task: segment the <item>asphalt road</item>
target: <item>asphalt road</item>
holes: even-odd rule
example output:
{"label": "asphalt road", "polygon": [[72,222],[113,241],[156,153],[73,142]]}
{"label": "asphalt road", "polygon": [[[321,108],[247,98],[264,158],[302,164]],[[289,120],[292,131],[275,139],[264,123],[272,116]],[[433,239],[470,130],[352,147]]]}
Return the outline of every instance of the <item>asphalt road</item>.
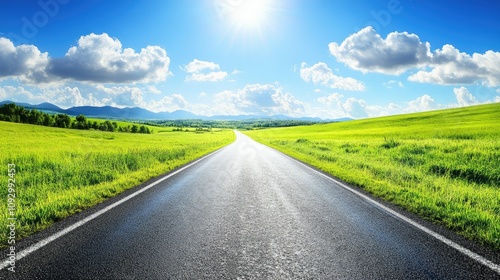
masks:
{"label": "asphalt road", "polygon": [[343,188],[311,169],[238,133],[238,140],[232,144],[61,237],[16,262],[16,273],[0,270],[0,278],[33,279],[442,279],[499,279],[500,275],[372,203]]}

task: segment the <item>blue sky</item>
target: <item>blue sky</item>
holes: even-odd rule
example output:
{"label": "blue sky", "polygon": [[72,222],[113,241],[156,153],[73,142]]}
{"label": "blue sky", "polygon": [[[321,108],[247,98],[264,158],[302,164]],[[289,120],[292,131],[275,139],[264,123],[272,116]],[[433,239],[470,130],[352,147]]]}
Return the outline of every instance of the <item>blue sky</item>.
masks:
{"label": "blue sky", "polygon": [[60,0],[20,1],[9,0],[0,2],[0,99],[33,103],[50,102],[64,108],[84,105],[128,107],[138,106],[154,111],[186,110],[203,115],[236,114],[308,116],[326,118],[354,117],[361,118],[463,106],[500,101],[500,3],[493,1],[422,1],[400,0],[369,1],[307,0],[226,0],[140,1]]}

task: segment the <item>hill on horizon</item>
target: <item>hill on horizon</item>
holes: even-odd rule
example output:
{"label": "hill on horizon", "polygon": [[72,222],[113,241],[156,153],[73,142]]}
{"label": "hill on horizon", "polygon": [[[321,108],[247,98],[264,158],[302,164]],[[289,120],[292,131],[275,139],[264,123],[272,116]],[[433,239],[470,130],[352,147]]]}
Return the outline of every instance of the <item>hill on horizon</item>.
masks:
{"label": "hill on horizon", "polygon": [[53,104],[46,102],[34,105],[33,104],[23,103],[8,100],[0,102],[0,105],[12,103],[27,108],[40,110],[48,112],[61,113],[75,116],[82,114],[88,117],[120,119],[151,120],[178,120],[189,119],[212,120],[231,120],[235,121],[244,120],[262,119],[281,120],[295,120],[317,122],[336,122],[353,120],[350,118],[333,119],[335,120],[309,117],[296,118],[284,115],[264,116],[266,115],[221,115],[209,116],[197,115],[188,111],[182,110],[178,110],[171,112],[160,112],[156,113],[140,107],[131,107],[119,108],[111,106],[79,106],[71,107],[67,109],[63,109]]}

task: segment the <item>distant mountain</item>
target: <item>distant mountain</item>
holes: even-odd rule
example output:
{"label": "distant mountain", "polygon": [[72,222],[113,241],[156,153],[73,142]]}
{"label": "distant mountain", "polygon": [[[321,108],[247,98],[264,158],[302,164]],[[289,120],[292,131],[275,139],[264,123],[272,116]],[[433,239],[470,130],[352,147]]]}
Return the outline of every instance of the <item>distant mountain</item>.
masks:
{"label": "distant mountain", "polygon": [[41,110],[45,110],[57,112],[64,112],[65,110],[53,104],[46,102],[34,106],[33,108]]}
{"label": "distant mountain", "polygon": [[0,102],[0,106],[6,104],[14,103],[19,106],[22,106],[26,108],[31,108],[35,105],[33,105],[26,103],[21,103],[8,100]]}
{"label": "distant mountain", "polygon": [[158,114],[163,114],[164,118],[162,119],[201,119],[205,117],[200,116],[184,110],[176,110],[176,111],[169,113],[160,113]]}
{"label": "distant mountain", "polygon": [[333,121],[338,122],[342,122],[354,120],[354,119],[347,117],[343,117],[345,118],[340,118],[332,120]]}
{"label": "distant mountain", "polygon": [[134,107],[118,108],[110,106],[97,107],[95,106],[79,106],[63,109],[53,104],[47,102],[36,105],[25,103],[21,103],[9,101],[0,101],[0,106],[4,104],[13,103],[26,108],[53,112],[58,113],[63,113],[74,116],[82,114],[88,117],[106,118],[115,119],[129,119],[152,120],[173,120],[190,119],[213,120],[230,120],[234,121],[253,120],[293,120],[319,122],[335,122],[353,120],[349,118],[344,118],[332,120],[324,120],[320,118],[313,118],[309,117],[295,118],[289,116],[283,115],[266,116],[260,115],[218,115],[209,117],[197,115],[185,110],[179,110],[171,112],[160,112],[156,113],[139,107]]}
{"label": "distant mountain", "polygon": [[66,110],[67,114],[76,116],[82,114],[89,117],[97,117],[102,118],[106,117],[111,118],[138,119],[156,119],[156,114],[144,109],[138,107],[128,108],[118,108],[110,106],[97,107],[93,106],[79,106],[77,107],[72,107]]}
{"label": "distant mountain", "polygon": [[15,103],[16,105],[24,107],[28,109],[35,109],[43,111],[48,111],[61,113],[65,113],[65,110],[53,104],[46,102],[36,105],[31,105],[33,104],[15,102],[7,100],[8,101],[4,101],[0,102],[0,106],[6,104]]}

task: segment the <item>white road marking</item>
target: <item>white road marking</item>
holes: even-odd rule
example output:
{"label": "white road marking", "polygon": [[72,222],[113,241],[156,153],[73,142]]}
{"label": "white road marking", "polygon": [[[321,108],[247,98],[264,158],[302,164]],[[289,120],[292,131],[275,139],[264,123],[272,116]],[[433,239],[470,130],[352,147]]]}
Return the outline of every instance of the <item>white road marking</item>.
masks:
{"label": "white road marking", "polygon": [[500,274],[500,265],[495,263],[476,253],[464,247],[441,235],[405,216],[391,209],[376,201],[364,194],[331,177],[292,157],[287,155],[282,152],[260,143],[252,139],[254,141],[261,145],[262,145],[284,155],[309,169],[323,177],[333,182],[354,194],[360,197],[383,210],[403,221],[410,224],[420,230],[426,233],[445,244],[455,249],[461,253],[474,260],[489,268],[499,274]]}
{"label": "white road marking", "polygon": [[[25,249],[21,251],[16,253],[16,262],[45,246],[51,242],[63,236],[79,227],[96,218],[125,202],[142,193],[173,176],[196,164],[210,156],[218,152],[223,149],[219,149],[181,168],[150,184],[133,193],[118,201],[71,225],[38,242]],[[0,270],[4,269],[10,266],[10,262],[9,259],[6,259],[0,263]]]}
{"label": "white road marking", "polygon": [[396,217],[426,233],[445,244],[455,249],[461,253],[474,260],[489,268],[499,274],[500,274],[500,265],[497,264],[474,252],[437,233],[428,228],[405,216],[391,209],[376,201],[364,194],[327,175],[307,165],[302,162],[287,155],[289,157],[304,166],[327,179],[332,181],[338,185],[360,197],[372,204],[373,204],[392,215]]}
{"label": "white road marking", "polygon": [[[289,156],[286,156],[316,173],[333,182],[369,202],[373,204],[394,216],[410,224],[463,254],[489,268],[499,274],[500,274],[500,265],[496,264],[480,255],[464,247],[441,235],[416,222],[409,218],[395,211],[372,199],[364,194],[321,172]],[[16,254],[16,262],[23,258],[79,227],[138,195],[143,192],[171,177],[194,165],[219,151],[217,151],[209,154],[171,173],[159,180],[150,184],[143,188],[118,201],[81,220],[21,251]],[[0,270],[10,266],[8,258],[0,264]]]}

